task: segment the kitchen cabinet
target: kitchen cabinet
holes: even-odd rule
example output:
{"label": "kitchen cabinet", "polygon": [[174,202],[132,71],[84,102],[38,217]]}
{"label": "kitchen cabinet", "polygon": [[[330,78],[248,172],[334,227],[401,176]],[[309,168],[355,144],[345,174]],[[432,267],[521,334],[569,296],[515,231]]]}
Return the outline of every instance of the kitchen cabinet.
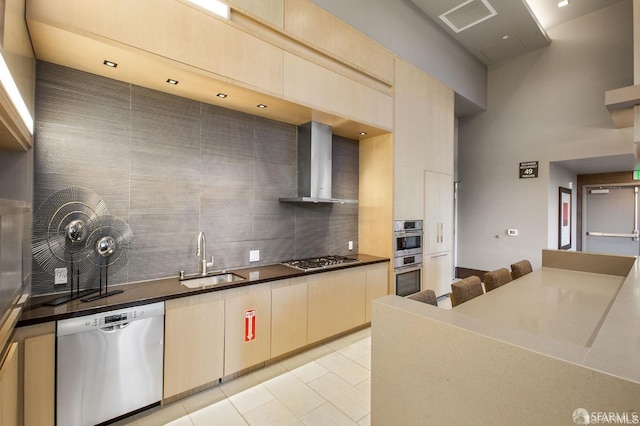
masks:
{"label": "kitchen cabinet", "polygon": [[[395,148],[395,166],[406,166],[421,170],[428,170],[453,175],[454,121],[454,94],[452,90],[417,67],[397,57],[395,63],[395,84],[394,88],[395,114],[394,132]],[[398,182],[401,186],[408,182]]]}
{"label": "kitchen cabinet", "polygon": [[223,376],[224,336],[224,301],[218,292],[166,301],[165,314],[164,400],[182,393],[214,382]]}
{"label": "kitchen cabinet", "polygon": [[425,199],[424,209],[425,247],[424,252],[430,254],[448,251],[452,249],[453,227],[453,183],[451,175],[426,171],[424,174],[424,181]]}
{"label": "kitchen cabinet", "polygon": [[271,284],[271,290],[272,315],[271,319],[271,357],[273,358],[304,346],[307,344],[307,283],[304,277],[287,280],[278,281]]}
{"label": "kitchen cabinet", "polygon": [[271,289],[269,283],[261,284],[223,291],[225,300],[224,377],[265,361],[270,358],[271,332]]}
{"label": "kitchen cabinet", "polygon": [[19,404],[18,395],[19,390],[18,385],[18,355],[17,351],[18,343],[14,342],[9,345],[6,355],[0,367],[0,426],[16,426],[19,424],[18,411]]}
{"label": "kitchen cabinet", "polygon": [[31,326],[16,328],[14,339],[19,345],[19,353],[22,361],[19,365],[19,379],[22,384],[21,400],[19,416],[25,426],[54,425],[55,391],[55,322],[50,322]]}
{"label": "kitchen cabinet", "polygon": [[33,146],[33,122],[35,107],[35,65],[36,61],[27,27],[24,19],[25,13],[25,0],[7,0],[2,2],[4,14],[1,18],[4,25],[2,29],[3,39],[0,45],[0,53],[5,61],[31,119],[31,124],[26,124],[5,90],[0,90],[0,148],[18,151],[27,151]]}
{"label": "kitchen cabinet", "polygon": [[309,0],[286,0],[285,5],[285,30],[296,38],[309,44],[315,48],[327,53],[343,62],[347,63],[389,85],[393,84],[393,54],[389,51]]}
{"label": "kitchen cabinet", "polygon": [[356,327],[365,323],[365,305],[364,301],[366,296],[366,273],[364,268],[351,268],[348,269],[311,275],[307,277],[308,293],[308,342],[313,343]]}
{"label": "kitchen cabinet", "polygon": [[433,289],[437,297],[450,293],[453,273],[452,274],[453,265],[452,252],[450,251],[441,253],[425,254],[424,257],[423,267],[424,271],[423,280],[423,289]]}
{"label": "kitchen cabinet", "polygon": [[384,263],[382,264],[378,264],[367,267],[365,272],[366,276],[365,312],[365,323],[371,322],[371,304],[372,300],[385,296],[389,294],[388,275],[389,277],[388,263]]}
{"label": "kitchen cabinet", "polygon": [[381,92],[293,54],[284,52],[284,99],[342,117],[374,125],[383,129],[391,130],[393,126],[393,96]]}
{"label": "kitchen cabinet", "polygon": [[285,0],[233,0],[228,2],[235,9],[232,5],[237,5],[240,9],[248,12],[252,15],[261,19],[278,28],[283,29],[284,27],[284,6]]}

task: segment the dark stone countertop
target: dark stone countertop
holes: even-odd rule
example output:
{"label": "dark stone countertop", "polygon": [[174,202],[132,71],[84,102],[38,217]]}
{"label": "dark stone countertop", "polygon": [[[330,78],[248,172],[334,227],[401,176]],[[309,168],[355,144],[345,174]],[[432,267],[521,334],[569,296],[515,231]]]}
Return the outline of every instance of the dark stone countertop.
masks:
{"label": "dark stone countertop", "polygon": [[120,289],[124,292],[89,302],[83,302],[79,299],[73,300],[57,306],[43,306],[46,303],[65,294],[55,294],[32,297],[25,306],[16,327],[25,326],[120,309],[205,293],[252,285],[289,278],[304,276],[380,263],[388,262],[389,259],[364,254],[350,255],[358,258],[360,262],[352,263],[320,270],[305,272],[280,264],[276,264],[231,270],[226,271],[242,276],[246,280],[217,286],[192,289],[180,284],[178,277],[126,284],[110,286],[109,290]]}

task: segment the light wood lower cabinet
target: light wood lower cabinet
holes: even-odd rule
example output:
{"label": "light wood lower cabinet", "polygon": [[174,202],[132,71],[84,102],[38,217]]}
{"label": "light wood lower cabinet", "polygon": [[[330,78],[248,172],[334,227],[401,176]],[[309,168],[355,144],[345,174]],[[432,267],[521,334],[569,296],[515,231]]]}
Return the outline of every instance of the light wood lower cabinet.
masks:
{"label": "light wood lower cabinet", "polygon": [[366,270],[366,285],[365,308],[365,323],[371,322],[371,301],[378,298],[388,295],[388,263],[383,263],[370,266]]}
{"label": "light wood lower cabinet", "polygon": [[168,398],[215,381],[223,377],[224,335],[224,314],[225,304],[219,293],[209,293],[204,295],[194,296],[167,301],[165,313],[165,348],[164,371],[164,399]]}
{"label": "light wood lower cabinet", "polygon": [[265,361],[270,358],[271,334],[271,285],[267,283],[224,291],[225,303],[225,346],[224,377]]}
{"label": "light wood lower cabinet", "polygon": [[17,426],[19,421],[18,415],[19,409],[19,405],[18,394],[19,390],[18,379],[18,355],[17,351],[18,343],[14,342],[9,345],[6,356],[0,367],[0,426]]}
{"label": "light wood lower cabinet", "polygon": [[271,296],[272,307],[271,330],[271,357],[275,357],[307,345],[307,285],[305,277],[279,281],[272,283]]}
{"label": "light wood lower cabinet", "polygon": [[308,342],[312,343],[327,338],[365,323],[365,309],[366,281],[366,273],[364,268],[349,269],[307,276],[308,294]]}
{"label": "light wood lower cabinet", "polygon": [[34,426],[53,425],[55,413],[55,322],[16,328],[14,339],[19,345],[20,356],[23,362],[19,364],[19,380],[22,386],[22,408],[19,416],[25,426]]}

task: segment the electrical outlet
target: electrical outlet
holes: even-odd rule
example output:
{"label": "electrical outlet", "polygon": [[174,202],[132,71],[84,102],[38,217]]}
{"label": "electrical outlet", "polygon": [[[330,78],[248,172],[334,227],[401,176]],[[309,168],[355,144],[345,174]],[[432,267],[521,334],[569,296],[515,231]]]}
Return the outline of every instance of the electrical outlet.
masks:
{"label": "electrical outlet", "polygon": [[67,268],[56,268],[55,270],[55,274],[54,285],[68,284],[67,283]]}
{"label": "electrical outlet", "polygon": [[255,262],[260,260],[260,254],[259,250],[250,250],[249,259],[250,262]]}
{"label": "electrical outlet", "polygon": [[348,250],[351,250],[349,251],[353,250],[353,241],[348,241]]}

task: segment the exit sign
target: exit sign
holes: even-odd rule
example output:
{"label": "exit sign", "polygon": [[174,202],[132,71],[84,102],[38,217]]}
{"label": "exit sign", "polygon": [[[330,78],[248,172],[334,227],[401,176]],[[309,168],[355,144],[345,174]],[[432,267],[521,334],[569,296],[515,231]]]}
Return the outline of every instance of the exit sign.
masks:
{"label": "exit sign", "polygon": [[633,174],[633,180],[640,180],[640,170],[638,171],[634,171]]}

